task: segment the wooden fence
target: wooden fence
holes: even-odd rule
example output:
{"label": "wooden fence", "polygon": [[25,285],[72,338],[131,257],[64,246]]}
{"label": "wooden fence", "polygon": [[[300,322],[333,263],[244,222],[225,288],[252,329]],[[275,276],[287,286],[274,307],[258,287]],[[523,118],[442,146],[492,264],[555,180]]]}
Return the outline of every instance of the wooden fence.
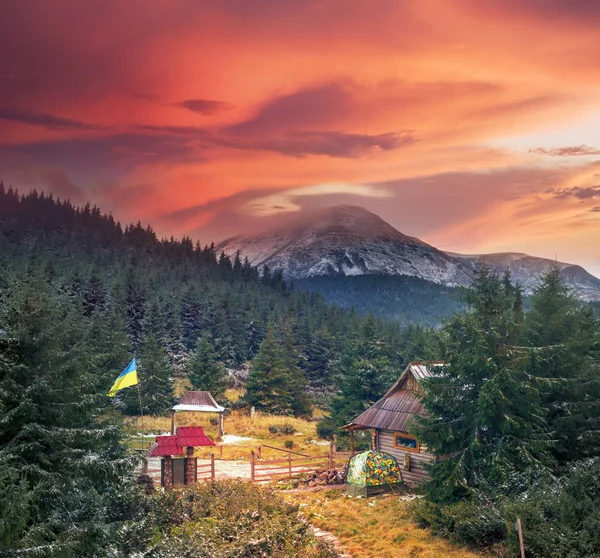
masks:
{"label": "wooden fence", "polygon": [[288,454],[284,458],[264,460],[259,458],[253,450],[250,455],[250,478],[251,482],[260,482],[272,480],[280,480],[284,478],[290,478],[319,469],[333,469],[346,463],[346,462],[352,454],[348,452],[335,452],[333,443],[331,443],[327,454],[318,456],[310,456],[282,448],[278,448],[271,446],[265,446],[270,448]]}
{"label": "wooden fence", "polygon": [[197,464],[197,481],[199,482],[205,480],[214,480],[216,476],[215,459],[215,454],[211,452],[210,457],[210,463],[206,464]]}
{"label": "wooden fence", "polygon": [[[331,443],[326,454],[312,456],[288,449],[271,446],[265,444],[254,448],[249,453],[249,477],[247,472],[241,476],[253,482],[263,482],[288,478],[315,471],[317,469],[332,469],[342,467],[353,454],[349,452],[336,452],[333,443]],[[219,466],[219,460],[223,458],[223,454],[220,450],[219,453],[214,452],[203,458],[208,458],[210,462],[197,464],[196,477],[198,482],[215,479]],[[141,472],[148,474],[148,459],[145,452],[138,451]],[[273,459],[262,459],[263,448],[279,453],[283,456]],[[153,468],[151,474],[158,474]]]}

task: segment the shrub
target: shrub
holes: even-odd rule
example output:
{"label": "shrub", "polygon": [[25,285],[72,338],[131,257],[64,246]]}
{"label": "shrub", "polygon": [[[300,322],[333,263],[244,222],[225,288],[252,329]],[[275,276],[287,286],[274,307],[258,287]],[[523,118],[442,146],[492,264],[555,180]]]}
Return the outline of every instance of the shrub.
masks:
{"label": "shrub", "polygon": [[335,431],[335,426],[330,419],[325,419],[319,421],[316,426],[316,432],[319,437],[323,439],[329,440],[333,440],[334,435]]}
{"label": "shrub", "polygon": [[[240,480],[225,480],[156,493],[150,497],[150,511],[139,525],[130,525],[124,534],[137,536],[140,551],[149,556],[175,556],[208,558],[214,556],[275,557],[296,556],[300,558],[334,558],[338,556],[330,545],[321,543],[316,540],[308,524],[298,516],[298,507],[287,504],[269,487],[263,487]],[[146,538],[139,537],[139,533],[148,533]],[[134,550],[129,545],[128,552]]]}
{"label": "shrub", "polygon": [[295,427],[290,423],[284,423],[282,424],[278,424],[268,425],[268,429],[270,433],[274,434],[293,435],[296,431]]}
{"label": "shrub", "polygon": [[292,449],[294,446],[293,440],[285,440],[284,445],[284,447],[288,449]]}

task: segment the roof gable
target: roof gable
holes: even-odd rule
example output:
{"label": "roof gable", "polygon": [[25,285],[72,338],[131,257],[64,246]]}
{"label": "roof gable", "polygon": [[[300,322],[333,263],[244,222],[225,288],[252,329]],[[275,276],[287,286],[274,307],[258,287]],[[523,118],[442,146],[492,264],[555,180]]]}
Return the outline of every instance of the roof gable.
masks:
{"label": "roof gable", "polygon": [[186,411],[209,412],[223,412],[224,408],[217,403],[209,392],[205,391],[186,391],[180,399],[179,403],[172,408],[175,411]]}
{"label": "roof gable", "polygon": [[432,362],[420,363],[410,363],[386,393],[375,403],[344,428],[351,429],[372,428],[404,432],[408,431],[409,422],[416,415],[425,415],[426,411],[420,399],[418,385],[421,380],[431,376],[430,366],[442,366],[443,362]]}

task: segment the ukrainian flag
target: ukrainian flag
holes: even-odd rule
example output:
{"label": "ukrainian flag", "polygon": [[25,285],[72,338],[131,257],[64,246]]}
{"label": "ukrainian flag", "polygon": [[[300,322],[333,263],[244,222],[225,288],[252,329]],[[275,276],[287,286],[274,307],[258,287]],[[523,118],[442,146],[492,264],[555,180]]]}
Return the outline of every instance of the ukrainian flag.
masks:
{"label": "ukrainian flag", "polygon": [[138,384],[137,371],[136,359],[134,357],[129,364],[121,374],[119,375],[111,389],[107,395],[110,397],[114,397],[117,391],[130,386]]}

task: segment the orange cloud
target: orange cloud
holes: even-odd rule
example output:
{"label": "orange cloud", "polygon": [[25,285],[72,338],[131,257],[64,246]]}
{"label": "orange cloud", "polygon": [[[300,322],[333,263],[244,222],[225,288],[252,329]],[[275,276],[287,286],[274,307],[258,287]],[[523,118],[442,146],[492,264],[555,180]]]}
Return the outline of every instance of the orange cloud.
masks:
{"label": "orange cloud", "polygon": [[[151,220],[162,234],[193,234],[207,241],[258,226],[262,218],[243,209],[253,204],[264,205],[261,215],[340,202],[365,204],[401,229],[452,250],[529,249],[547,253],[563,238],[578,244],[571,252],[578,263],[593,265],[600,257],[592,239],[597,236],[598,216],[593,163],[600,149],[583,127],[578,139],[577,123],[593,122],[600,114],[597,35],[600,11],[595,2],[550,0],[483,2],[475,0],[402,0],[346,1],[342,10],[336,2],[248,2],[244,0],[192,3],[185,0],[137,0],[101,3],[66,0],[53,6],[25,1],[16,4],[0,18],[0,81],[0,161],[2,178],[24,190],[33,187],[99,203],[123,220]],[[539,138],[539,143],[523,146],[525,136]],[[570,128],[569,136],[562,139],[557,131]],[[372,194],[385,190],[385,199]]]}

